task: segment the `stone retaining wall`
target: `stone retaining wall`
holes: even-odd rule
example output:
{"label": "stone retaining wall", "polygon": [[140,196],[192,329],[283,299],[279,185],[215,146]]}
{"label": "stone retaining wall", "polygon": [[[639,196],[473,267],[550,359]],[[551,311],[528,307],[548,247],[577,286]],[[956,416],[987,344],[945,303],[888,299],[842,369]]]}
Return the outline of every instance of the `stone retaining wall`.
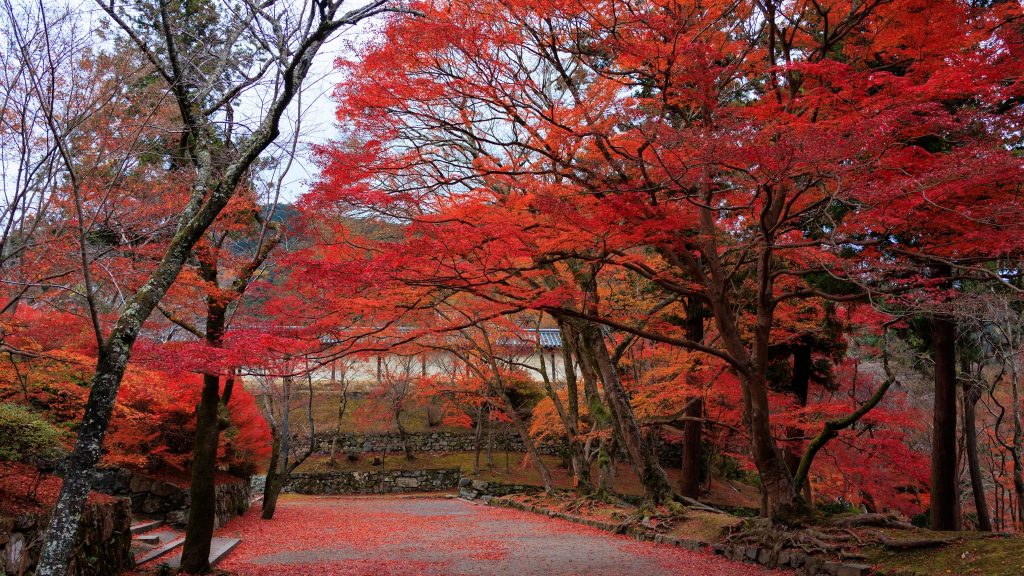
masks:
{"label": "stone retaining wall", "polygon": [[[337,435],[336,450],[341,453],[394,452],[402,450],[402,443],[398,434],[382,433],[370,433],[364,434],[327,432],[314,435],[314,441],[317,453],[329,453]],[[476,447],[475,435],[470,432],[459,432],[440,431],[436,432],[409,433],[406,439],[411,445],[414,452],[454,452],[473,451]],[[520,437],[513,434],[496,434],[492,444],[495,451],[525,452],[525,448]],[[553,454],[558,453],[558,446],[541,446],[542,453]],[[483,440],[486,449],[487,440],[485,436]]]}
{"label": "stone retaining wall", "polygon": [[542,491],[543,488],[539,486],[512,484],[488,481],[464,477],[459,480],[459,496],[469,500],[473,500],[478,498],[486,502],[495,497],[506,496],[512,494]]}
{"label": "stone retaining wall", "polygon": [[[387,451],[393,453],[402,450],[402,444],[398,434],[382,433],[369,433],[365,434],[324,432],[314,436],[315,453],[330,454],[332,443],[337,435],[336,451],[340,453],[381,453]],[[471,432],[438,431],[434,432],[411,433],[407,435],[407,439],[415,453],[436,452],[442,453],[475,451],[476,447],[475,435]],[[656,448],[660,462],[663,466],[675,468],[681,466],[682,446],[677,444],[671,444],[658,439]],[[496,434],[492,445],[495,451],[525,452],[525,446],[518,434]],[[538,452],[547,455],[561,455],[565,449],[564,444],[554,443],[537,445]],[[616,457],[623,461],[628,461],[628,456],[623,447]],[[301,438],[296,442],[305,443]],[[486,436],[483,440],[486,449]]]}
{"label": "stone retaining wall", "polygon": [[375,471],[340,471],[310,474],[292,474],[282,492],[318,495],[358,494],[379,494],[454,490],[458,484],[460,476],[460,468]]}
{"label": "stone retaining wall", "polygon": [[[86,504],[78,544],[72,558],[69,576],[107,576],[120,573],[133,567],[131,552],[131,512],[129,502],[123,498],[111,502]],[[31,574],[38,560],[42,536],[49,522],[49,514],[25,514],[13,517],[0,516],[0,574]]]}
{"label": "stone retaining wall", "polygon": [[[189,489],[169,482],[149,477],[139,473],[123,469],[108,469],[98,471],[93,486],[96,491],[116,496],[122,496],[130,499],[132,511],[136,515],[163,519],[173,526],[182,527],[186,526],[189,509]],[[250,484],[248,479],[239,478],[216,484],[216,502],[215,527],[223,526],[232,518],[246,512],[250,503]]]}

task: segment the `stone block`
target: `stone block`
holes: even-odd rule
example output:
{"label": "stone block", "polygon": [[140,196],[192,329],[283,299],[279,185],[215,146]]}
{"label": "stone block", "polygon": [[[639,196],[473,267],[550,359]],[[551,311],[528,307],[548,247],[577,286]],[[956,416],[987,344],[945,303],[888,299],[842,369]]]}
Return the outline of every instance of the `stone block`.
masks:
{"label": "stone block", "polygon": [[830,576],[837,576],[838,571],[842,564],[838,562],[827,561],[823,564],[822,569],[824,573]]}
{"label": "stone block", "polygon": [[868,576],[871,571],[871,567],[864,564],[843,564],[839,566],[836,576]]}
{"label": "stone block", "polygon": [[787,566],[790,564],[790,560],[792,552],[788,550],[780,550],[778,558],[778,566]]}
{"label": "stone block", "polygon": [[150,488],[150,492],[156,496],[167,497],[181,492],[181,489],[174,485],[167,482],[158,481],[153,483],[152,487]]}
{"label": "stone block", "polygon": [[189,511],[187,510],[176,510],[167,513],[166,518],[167,523],[173,526],[187,526]]}
{"label": "stone block", "polygon": [[804,573],[812,576],[816,576],[821,573],[824,562],[820,559],[808,556],[803,565]]}
{"label": "stone block", "polygon": [[133,474],[130,480],[129,485],[130,491],[134,493],[145,492],[150,490],[154,483],[153,479],[147,477],[140,474]]}

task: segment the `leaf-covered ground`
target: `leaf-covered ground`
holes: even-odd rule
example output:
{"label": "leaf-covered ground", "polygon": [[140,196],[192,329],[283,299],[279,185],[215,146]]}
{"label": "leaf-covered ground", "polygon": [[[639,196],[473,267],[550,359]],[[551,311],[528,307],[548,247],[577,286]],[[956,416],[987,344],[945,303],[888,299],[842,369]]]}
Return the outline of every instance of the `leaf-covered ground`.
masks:
{"label": "leaf-covered ground", "polygon": [[273,521],[261,521],[257,508],[221,529],[218,535],[239,537],[243,541],[218,568],[243,576],[316,574],[325,576],[500,575],[529,576],[619,576],[623,574],[643,574],[647,576],[698,574],[709,576],[787,574],[666,545],[643,543],[572,523],[513,510],[488,507],[454,499],[435,498],[283,496]]}

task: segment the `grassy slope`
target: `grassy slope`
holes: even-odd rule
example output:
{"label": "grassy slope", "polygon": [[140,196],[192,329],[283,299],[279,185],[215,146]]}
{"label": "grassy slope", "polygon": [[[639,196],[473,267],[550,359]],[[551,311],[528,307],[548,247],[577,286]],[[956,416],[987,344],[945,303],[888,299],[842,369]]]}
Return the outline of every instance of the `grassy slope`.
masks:
{"label": "grassy slope", "polygon": [[964,533],[961,539],[954,543],[940,548],[897,552],[886,550],[874,550],[869,555],[870,561],[888,574],[895,576],[975,575],[994,576],[1017,576],[1024,573],[1024,539],[1017,537],[989,537],[976,533]]}

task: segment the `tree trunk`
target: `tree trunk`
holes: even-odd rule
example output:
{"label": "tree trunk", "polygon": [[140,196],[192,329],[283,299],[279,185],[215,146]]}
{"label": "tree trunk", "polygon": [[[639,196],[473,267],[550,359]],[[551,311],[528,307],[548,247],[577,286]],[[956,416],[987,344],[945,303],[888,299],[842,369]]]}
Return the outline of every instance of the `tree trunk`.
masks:
{"label": "tree trunk", "polygon": [[805,506],[796,491],[794,479],[772,435],[770,424],[770,407],[766,380],[759,374],[740,377],[746,382],[743,387],[745,406],[745,416],[749,433],[753,459],[761,477],[765,512],[770,519],[786,522],[803,514]]}
{"label": "tree trunk", "polygon": [[[797,344],[793,352],[793,365],[790,389],[795,396],[800,407],[806,407],[809,393],[810,378],[813,366],[813,360],[811,346],[805,343]],[[789,427],[787,431],[787,438],[793,444],[785,450],[784,457],[791,474],[796,475],[802,455],[802,453],[791,446],[803,442],[798,439],[805,435],[803,431],[796,427]],[[811,482],[803,482],[803,497],[808,505],[812,504]]]}
{"label": "tree trunk", "polygon": [[108,347],[100,350],[96,372],[93,379],[83,421],[73,450],[66,462],[66,469],[59,497],[52,513],[37,572],[47,576],[63,576],[73,550],[83,511],[90,487],[92,472],[102,453],[102,447],[119,385],[130,355],[130,348],[137,331],[130,336],[111,340]]}
{"label": "tree trunk", "polygon": [[[683,427],[684,437],[682,461],[678,492],[685,497],[697,499],[701,492],[701,478],[703,422],[702,421],[704,409],[703,396],[695,395],[686,399],[688,403],[685,414],[688,418]],[[685,329],[687,339],[701,344],[704,339],[704,319],[705,315],[703,303],[692,296],[687,302]],[[699,385],[691,371],[687,376],[691,386]]]}
{"label": "tree trunk", "polygon": [[486,461],[488,469],[495,469],[494,453],[495,426],[489,422],[487,429],[487,440]]}
{"label": "tree trunk", "polygon": [[535,445],[524,422],[516,411],[515,407],[500,382],[496,385],[499,389],[499,397],[501,398],[505,411],[523,442],[528,455],[533,461],[535,466],[541,477],[546,493],[552,490],[552,481],[550,473],[537,450]]}
{"label": "tree trunk", "polygon": [[679,493],[685,497],[696,499],[700,496],[701,488],[702,438],[703,424],[700,420],[703,416],[704,403],[702,397],[695,397],[690,402],[684,414],[689,418],[684,425],[684,439],[681,471],[679,485]]}
{"label": "tree trunk", "polygon": [[[579,390],[576,372],[574,367],[572,346],[570,343],[574,338],[571,327],[562,319],[556,316],[556,320],[563,338],[562,359],[566,393],[566,401],[564,405],[559,397],[557,389],[546,373],[543,353],[540,354],[540,364],[546,392],[556,410],[566,435],[566,442],[571,470],[573,474],[573,488],[580,495],[589,494],[592,490],[590,468],[584,453],[585,448],[579,438]],[[556,371],[552,354],[552,372]]]}
{"label": "tree trunk", "polygon": [[274,490],[274,483],[278,474],[280,454],[280,438],[275,427],[271,427],[272,441],[272,451],[266,479],[264,485],[262,508],[262,513],[261,517],[264,519],[272,519],[276,506],[277,493]]}
{"label": "tree trunk", "polygon": [[411,461],[415,459],[411,443],[409,440],[407,431],[401,421],[401,412],[397,412],[395,415],[395,419],[396,427],[399,433],[399,437],[403,448],[404,456],[407,461]]}
{"label": "tree trunk", "polygon": [[1011,509],[1019,528],[1024,522],[1024,461],[1022,461],[1022,448],[1024,448],[1024,426],[1021,415],[1021,402],[1017,367],[1015,359],[1011,368],[1011,384],[1012,404],[1013,428],[1012,461],[1015,504]]}
{"label": "tree trunk", "polygon": [[[568,439],[568,447],[574,479],[574,488],[578,494],[589,494],[592,490],[591,470],[584,453],[584,447],[579,437],[579,388],[572,354],[567,345],[563,342],[562,355],[567,394],[565,422]],[[564,324],[559,322],[560,327]]]}
{"label": "tree trunk", "polygon": [[291,391],[292,376],[285,376],[282,380],[282,387],[283,395],[281,420],[275,439],[276,454],[272,454],[272,466],[269,470],[265,487],[262,518],[268,520],[273,518],[280,493],[289,470],[290,433]]}
{"label": "tree trunk", "polygon": [[672,500],[672,490],[667,476],[659,464],[652,448],[643,435],[633,413],[628,396],[612,363],[599,328],[594,325],[587,325],[581,332],[587,354],[596,366],[604,385],[605,395],[617,434],[626,448],[641,483],[645,489],[645,497],[656,503]]}
{"label": "tree trunk", "polygon": [[[200,403],[196,412],[196,433],[194,441],[190,491],[190,505],[185,540],[182,553],[181,571],[192,574],[204,574],[210,571],[209,556],[215,523],[216,505],[215,469],[220,430],[219,409],[221,400],[219,396],[220,376],[215,374],[204,374]],[[205,339],[211,347],[221,347],[226,324],[228,301],[218,294],[209,294],[207,298],[207,316],[205,326]],[[218,268],[215,261],[207,262],[200,258],[200,277],[215,288],[218,282]],[[242,292],[236,291],[239,298]]]}
{"label": "tree trunk", "polygon": [[277,470],[272,474],[268,474],[264,492],[264,498],[261,518],[265,520],[272,520],[276,511],[276,507],[283,485],[284,475]]}
{"label": "tree trunk", "polygon": [[219,390],[220,379],[217,375],[204,374],[202,395],[196,414],[196,431],[193,449],[193,460],[191,468],[190,503],[189,513],[181,561],[181,571],[190,574],[202,574],[210,571],[209,558],[215,522],[216,500],[215,472],[217,451],[219,440],[219,426],[218,411],[220,403]]}
{"label": "tree trunk", "polygon": [[958,530],[960,526],[957,463],[957,393],[955,324],[952,318],[944,315],[935,315],[932,321],[932,339],[934,366],[934,380],[935,398],[934,402],[931,471],[931,494],[930,527],[934,530]]}
{"label": "tree trunk", "polygon": [[976,422],[976,406],[981,396],[981,387],[972,382],[967,381],[963,393],[963,428],[965,439],[965,446],[974,499],[978,520],[978,530],[983,531],[992,531],[992,522],[982,477],[982,471],[978,453],[977,429]]}
{"label": "tree trunk", "polygon": [[485,412],[484,411],[485,404],[483,402],[478,409],[476,428],[474,438],[474,465],[473,474],[478,475],[480,471],[480,459],[483,447],[483,435],[483,420]]}
{"label": "tree trunk", "polygon": [[615,455],[617,448],[614,433],[612,433],[611,437],[601,440],[598,449],[598,491],[603,494],[612,494],[615,490]]}

